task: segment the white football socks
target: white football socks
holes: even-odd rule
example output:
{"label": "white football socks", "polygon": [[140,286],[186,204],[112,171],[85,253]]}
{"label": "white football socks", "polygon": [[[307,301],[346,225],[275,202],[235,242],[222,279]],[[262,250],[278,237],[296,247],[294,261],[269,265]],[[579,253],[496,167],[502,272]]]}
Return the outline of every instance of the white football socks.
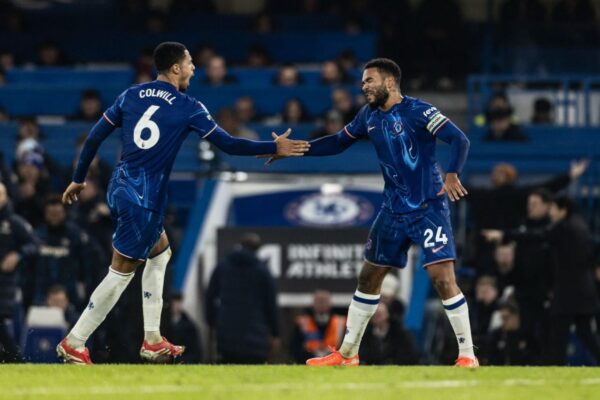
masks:
{"label": "white football socks", "polygon": [[142,277],[142,297],[145,339],[150,344],[160,343],[162,339],[160,332],[160,324],[163,305],[163,287],[166,268],[172,253],[169,247],[161,253],[147,260]]}
{"label": "white football socks", "polygon": [[349,358],[354,357],[358,352],[363,335],[369,321],[377,309],[381,295],[366,294],[356,290],[350,305],[346,325],[346,333],[339,351],[344,357]]}
{"label": "white football socks", "polygon": [[83,351],[86,342],[91,335],[104,320],[115,305],[123,292],[131,281],[135,273],[133,272],[127,274],[116,271],[109,267],[109,272],[96,288],[90,297],[90,301],[77,322],[67,337],[67,343],[78,351]]}
{"label": "white football socks", "polygon": [[457,339],[459,353],[459,357],[475,358],[473,347],[469,317],[469,312],[466,300],[462,293],[461,293],[453,297],[442,301],[443,306],[451,324]]}

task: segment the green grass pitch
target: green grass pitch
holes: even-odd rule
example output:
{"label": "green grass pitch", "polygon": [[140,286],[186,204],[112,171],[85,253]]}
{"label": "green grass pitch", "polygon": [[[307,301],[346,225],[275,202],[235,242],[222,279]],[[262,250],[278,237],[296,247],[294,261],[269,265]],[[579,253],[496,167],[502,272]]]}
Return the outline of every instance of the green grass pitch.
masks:
{"label": "green grass pitch", "polygon": [[344,400],[348,399],[375,400],[389,399],[416,400],[439,399],[444,400],[549,399],[600,399],[600,368],[483,367],[476,370],[467,370],[450,367],[377,367],[339,368],[308,368],[304,366],[199,366],[101,365],[85,367],[69,365],[1,365],[0,370],[0,399],[128,399],[221,399],[225,400],[258,399]]}

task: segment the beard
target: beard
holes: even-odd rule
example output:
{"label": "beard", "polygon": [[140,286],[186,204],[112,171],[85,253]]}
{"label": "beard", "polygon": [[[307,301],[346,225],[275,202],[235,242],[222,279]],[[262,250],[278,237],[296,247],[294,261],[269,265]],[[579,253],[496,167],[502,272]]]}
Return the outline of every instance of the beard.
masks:
{"label": "beard", "polygon": [[386,103],[388,99],[390,94],[388,90],[386,89],[384,85],[382,85],[376,89],[372,92],[373,99],[370,103],[369,101],[369,106],[374,109],[382,106]]}

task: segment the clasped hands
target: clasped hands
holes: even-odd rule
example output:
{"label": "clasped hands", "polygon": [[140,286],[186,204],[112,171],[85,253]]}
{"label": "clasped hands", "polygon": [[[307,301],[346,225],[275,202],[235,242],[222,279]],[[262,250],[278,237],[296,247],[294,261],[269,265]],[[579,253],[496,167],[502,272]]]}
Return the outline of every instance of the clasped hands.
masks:
{"label": "clasped hands", "polygon": [[289,127],[282,135],[278,135],[274,132],[272,132],[272,136],[277,146],[277,150],[275,154],[256,155],[257,158],[269,158],[264,165],[269,165],[277,160],[289,157],[300,157],[304,155],[304,153],[308,151],[310,147],[310,143],[306,141],[288,139],[291,133],[291,129]]}

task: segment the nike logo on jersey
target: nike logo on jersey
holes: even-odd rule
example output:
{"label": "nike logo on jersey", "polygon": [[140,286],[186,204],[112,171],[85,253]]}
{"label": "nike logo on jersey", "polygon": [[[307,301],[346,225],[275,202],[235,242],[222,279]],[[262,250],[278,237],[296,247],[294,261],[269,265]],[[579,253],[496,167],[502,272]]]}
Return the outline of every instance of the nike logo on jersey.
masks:
{"label": "nike logo on jersey", "polygon": [[446,245],[443,245],[436,248],[433,248],[432,251],[433,255],[434,254],[438,252],[443,249]]}
{"label": "nike logo on jersey", "polygon": [[374,129],[375,129],[375,126],[371,126],[369,127],[368,128],[368,132],[369,132]]}

